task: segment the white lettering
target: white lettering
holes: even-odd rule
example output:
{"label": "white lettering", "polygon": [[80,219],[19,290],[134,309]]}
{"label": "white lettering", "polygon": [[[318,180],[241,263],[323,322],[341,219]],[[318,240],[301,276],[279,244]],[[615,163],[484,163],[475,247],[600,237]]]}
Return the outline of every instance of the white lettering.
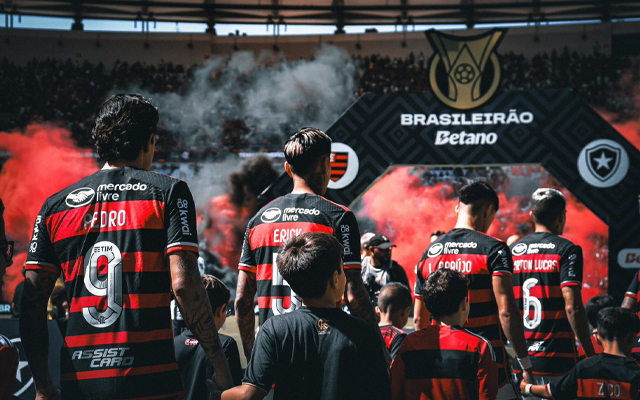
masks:
{"label": "white lettering", "polygon": [[273,239],[274,243],[280,243],[285,242],[291,238],[298,235],[302,233],[302,229],[300,228],[298,229],[275,229],[274,231],[274,235]]}

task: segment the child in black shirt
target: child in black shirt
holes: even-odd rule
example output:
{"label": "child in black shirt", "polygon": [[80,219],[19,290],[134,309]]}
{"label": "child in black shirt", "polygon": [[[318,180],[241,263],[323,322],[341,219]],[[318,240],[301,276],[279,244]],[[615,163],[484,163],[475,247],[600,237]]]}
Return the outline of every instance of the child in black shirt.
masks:
{"label": "child in black shirt", "polygon": [[[174,337],[176,357],[186,393],[184,400],[197,399],[206,399],[208,395],[207,391],[206,380],[212,377],[214,370],[208,357],[204,350],[198,345],[198,341],[189,329],[185,329],[182,333]],[[221,328],[226,321],[230,291],[223,282],[211,275],[200,275],[213,311],[216,327]],[[233,338],[223,334],[219,334],[221,344],[231,372],[234,384],[239,385],[242,378],[242,372],[237,344]]]}
{"label": "child in black shirt", "polygon": [[302,298],[303,307],[292,312],[270,318],[260,327],[242,385],[221,393],[221,399],[262,399],[273,387],[275,400],[284,399],[324,400],[345,399],[391,399],[390,385],[383,353],[384,349],[377,333],[366,321],[351,316],[336,308],[345,291],[346,280],[342,263],[342,246],[335,237],[327,233],[313,232],[299,235],[293,238],[280,249],[276,260],[277,270],[288,283],[293,291]]}

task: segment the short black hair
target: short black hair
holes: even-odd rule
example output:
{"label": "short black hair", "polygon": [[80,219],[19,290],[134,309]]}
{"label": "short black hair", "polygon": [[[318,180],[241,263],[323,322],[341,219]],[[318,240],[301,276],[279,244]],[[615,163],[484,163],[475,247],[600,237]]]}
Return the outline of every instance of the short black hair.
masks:
{"label": "short black hair", "polygon": [[330,157],[332,139],[322,131],[317,128],[306,127],[299,130],[290,137],[284,144],[284,150],[285,158],[294,173],[299,176],[305,177],[315,170],[319,161],[325,157]]}
{"label": "short black hair", "polygon": [[490,185],[485,182],[477,181],[472,181],[460,189],[460,196],[459,198],[460,202],[466,205],[471,205],[471,211],[474,215],[480,212],[483,207],[490,204],[494,206],[495,211],[498,211],[499,207],[499,200],[496,192]]}
{"label": "short black hair", "polygon": [[205,274],[200,276],[208,297],[211,306],[214,311],[222,305],[227,305],[230,299],[230,291],[226,285],[219,279],[211,275]]}
{"label": "short black hair", "polygon": [[342,259],[343,247],[334,236],[323,232],[302,233],[292,238],[281,247],[276,260],[278,270],[283,278],[287,281],[294,292],[304,299],[313,299],[322,297],[327,289],[327,285],[335,270],[342,274]]}
{"label": "short black hair", "polygon": [[429,275],[423,286],[423,300],[430,313],[436,318],[451,315],[458,311],[461,301],[468,296],[468,289],[469,281],[467,277],[458,271],[445,268],[440,268]]}
{"label": "short black hair", "polygon": [[597,326],[597,316],[600,310],[604,308],[611,307],[615,307],[616,304],[612,296],[608,295],[600,294],[602,295],[597,295],[588,300],[585,304],[585,308],[589,324],[594,328]]}
{"label": "short black hair", "polygon": [[634,336],[640,330],[639,321],[637,315],[630,310],[619,307],[608,307],[601,310],[600,311],[597,316],[597,327],[599,336],[603,339],[609,341],[613,341],[623,339],[633,332]]}
{"label": "short black hair", "polygon": [[393,282],[385,285],[381,288],[378,299],[378,306],[382,312],[388,312],[392,313],[404,310],[412,305],[412,298],[411,293],[408,287],[398,282]]}
{"label": "short black hair", "polygon": [[147,146],[150,136],[156,133],[159,116],[157,109],[149,101],[139,94],[116,94],[104,102],[99,110],[92,136],[97,151],[102,160],[111,162],[119,160],[134,161],[140,153],[141,149],[147,150]]}
{"label": "short black hair", "polygon": [[549,188],[539,188],[533,193],[532,198],[531,210],[533,215],[534,221],[545,226],[550,226],[561,216],[566,207],[566,200],[564,195],[558,190]]}

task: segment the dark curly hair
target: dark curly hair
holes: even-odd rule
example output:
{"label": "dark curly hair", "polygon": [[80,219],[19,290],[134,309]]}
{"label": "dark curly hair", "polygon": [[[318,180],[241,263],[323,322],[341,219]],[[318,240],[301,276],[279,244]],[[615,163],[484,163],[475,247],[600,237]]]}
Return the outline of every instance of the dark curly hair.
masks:
{"label": "dark curly hair", "polygon": [[444,268],[440,268],[429,275],[423,286],[423,300],[427,308],[434,318],[439,318],[456,313],[459,309],[461,301],[468,296],[468,286],[469,282],[468,278],[461,273],[455,270]]}
{"label": "dark curly hair", "polygon": [[147,146],[150,136],[156,132],[159,116],[157,109],[146,99],[141,94],[117,94],[105,101],[99,111],[95,126],[92,132],[92,136],[98,153],[103,160],[110,162],[119,160],[134,161],[140,153],[141,149],[147,150]]}

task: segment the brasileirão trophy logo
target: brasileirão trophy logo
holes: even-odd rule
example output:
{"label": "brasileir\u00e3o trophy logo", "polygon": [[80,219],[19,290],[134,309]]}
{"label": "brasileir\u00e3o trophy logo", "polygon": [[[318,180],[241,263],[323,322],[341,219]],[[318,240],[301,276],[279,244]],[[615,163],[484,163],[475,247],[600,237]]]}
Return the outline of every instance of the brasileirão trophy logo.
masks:
{"label": "brasileir\u00e3o trophy logo", "polygon": [[481,35],[460,37],[439,32],[435,30],[430,30],[425,33],[435,53],[430,61],[428,73],[431,89],[434,94],[441,102],[450,107],[461,110],[469,110],[480,106],[489,100],[495,93],[499,87],[501,74],[500,62],[495,51],[507,30],[504,29],[494,29]]}

